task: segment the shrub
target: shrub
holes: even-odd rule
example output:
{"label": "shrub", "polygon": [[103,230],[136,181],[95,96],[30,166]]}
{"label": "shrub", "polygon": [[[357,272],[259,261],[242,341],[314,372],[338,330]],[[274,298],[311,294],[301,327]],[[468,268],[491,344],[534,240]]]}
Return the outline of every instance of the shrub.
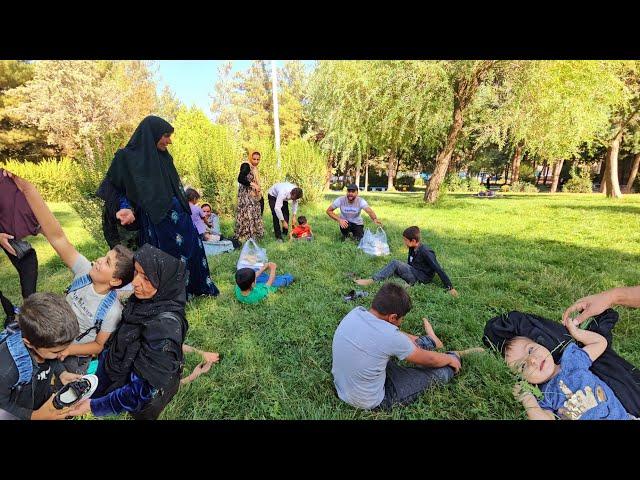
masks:
{"label": "shrub", "polygon": [[511,188],[509,185],[505,184],[500,187],[500,191],[504,193],[507,192],[508,192],[512,189]]}
{"label": "shrub", "polygon": [[519,180],[522,182],[530,183],[534,184],[536,180],[535,172],[532,166],[528,164],[521,164],[520,169]]}
{"label": "shrub", "polygon": [[404,175],[406,176],[400,177],[395,179],[395,187],[397,190],[408,191],[406,190],[413,191],[416,181],[416,180],[413,176],[409,175]]}
{"label": "shrub", "polygon": [[329,185],[330,190],[334,190],[339,191],[343,190],[344,186],[345,185],[341,182],[334,182]]}
{"label": "shrub", "polygon": [[511,192],[534,193],[538,193],[539,191],[537,187],[533,184],[521,181],[516,181],[511,184],[510,189]]}
{"label": "shrub", "polygon": [[448,174],[441,186],[441,189],[446,192],[477,192],[485,189],[481,182],[474,178],[462,178],[457,174]]}
{"label": "shrub", "polygon": [[[303,202],[314,202],[320,199],[324,188],[326,169],[326,161],[325,156],[318,147],[303,139],[297,139],[290,142],[283,147],[281,153],[281,166],[286,175],[286,179],[302,188],[304,193]],[[262,185],[265,189],[271,186]]]}
{"label": "shrub", "polygon": [[589,170],[584,168],[578,168],[572,167],[570,172],[571,178],[564,184],[563,189],[564,192],[577,193],[591,193],[593,190],[593,184]]}
{"label": "shrub", "polygon": [[69,158],[65,157],[59,161],[54,159],[43,159],[39,162],[26,162],[10,159],[0,166],[33,183],[46,201],[51,201],[55,202],[64,201],[75,195],[76,185],[76,177],[81,169],[79,165]]}

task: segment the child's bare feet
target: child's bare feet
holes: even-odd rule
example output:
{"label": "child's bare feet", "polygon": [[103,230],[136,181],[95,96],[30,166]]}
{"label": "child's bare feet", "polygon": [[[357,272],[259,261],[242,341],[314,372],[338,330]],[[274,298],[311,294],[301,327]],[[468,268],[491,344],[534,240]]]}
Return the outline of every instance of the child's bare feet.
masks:
{"label": "child's bare feet", "polygon": [[422,318],[425,331],[429,337],[433,339],[436,346],[436,349],[442,348],[443,344],[441,340],[437,337],[430,323],[426,317]]}
{"label": "child's bare feet", "polygon": [[353,281],[359,285],[364,286],[372,285],[371,284],[375,282],[374,281],[373,279],[357,279]]}
{"label": "child's bare feet", "polygon": [[462,356],[474,353],[481,353],[485,351],[485,349],[481,347],[476,347],[468,349],[467,349],[460,351],[455,351],[456,354],[462,357]]}

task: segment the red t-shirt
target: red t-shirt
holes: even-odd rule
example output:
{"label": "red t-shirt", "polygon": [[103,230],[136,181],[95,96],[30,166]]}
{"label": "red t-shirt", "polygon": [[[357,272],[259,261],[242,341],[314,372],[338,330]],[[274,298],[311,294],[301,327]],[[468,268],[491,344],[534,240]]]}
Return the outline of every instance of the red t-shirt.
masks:
{"label": "red t-shirt", "polygon": [[311,230],[309,224],[304,224],[306,225],[298,225],[292,230],[292,234],[294,237],[298,237],[307,236],[311,235]]}

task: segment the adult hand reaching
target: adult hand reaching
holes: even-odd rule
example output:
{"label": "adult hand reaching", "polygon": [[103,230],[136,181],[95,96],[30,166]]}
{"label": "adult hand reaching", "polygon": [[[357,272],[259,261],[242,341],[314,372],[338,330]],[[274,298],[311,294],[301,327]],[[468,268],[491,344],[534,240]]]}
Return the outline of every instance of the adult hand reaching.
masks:
{"label": "adult hand reaching", "polygon": [[132,210],[130,209],[120,209],[116,214],[116,218],[121,221],[121,225],[127,225],[133,223],[136,219],[134,214]]}
{"label": "adult hand reaching", "polygon": [[339,219],[339,223],[341,228],[345,229],[348,228],[349,223],[348,222],[347,220],[343,219]]}
{"label": "adult hand reaching", "polygon": [[6,233],[0,233],[0,245],[8,252],[14,256],[16,256],[16,253],[12,246],[9,244],[9,240],[14,238],[15,237]]}
{"label": "adult hand reaching", "polygon": [[577,326],[579,325],[590,317],[597,315],[613,305],[614,301],[613,295],[611,291],[608,291],[585,297],[578,300],[572,305],[566,309],[562,318],[564,324],[569,317],[571,313],[576,312],[582,312],[572,320],[573,324]]}

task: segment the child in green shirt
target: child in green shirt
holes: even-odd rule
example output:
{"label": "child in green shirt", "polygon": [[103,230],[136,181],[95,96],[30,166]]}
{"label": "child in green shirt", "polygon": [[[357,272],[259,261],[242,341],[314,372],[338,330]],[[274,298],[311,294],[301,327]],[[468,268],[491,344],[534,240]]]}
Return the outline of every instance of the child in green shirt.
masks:
{"label": "child in green shirt", "polygon": [[[250,304],[256,304],[278,289],[272,285],[276,277],[276,263],[269,262],[257,272],[250,268],[242,268],[236,271],[236,282],[235,293],[236,297],[241,303]],[[264,283],[256,284],[256,278],[260,276],[266,269],[270,270],[269,279]]]}

